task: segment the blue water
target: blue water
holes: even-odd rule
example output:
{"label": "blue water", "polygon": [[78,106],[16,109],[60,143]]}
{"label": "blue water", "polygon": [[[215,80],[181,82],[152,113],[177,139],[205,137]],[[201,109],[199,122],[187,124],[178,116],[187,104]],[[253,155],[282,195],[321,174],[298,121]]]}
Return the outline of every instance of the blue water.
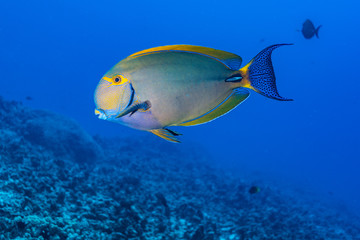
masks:
{"label": "blue water", "polygon": [[[358,63],[360,34],[357,30],[360,23],[358,15],[359,2],[355,1],[292,1],[173,1],[38,1],[0,1],[0,94],[6,98],[21,101],[31,107],[51,110],[75,118],[89,133],[107,136],[130,136],[151,139],[156,136],[97,119],[94,114],[93,92],[102,75],[120,60],[137,51],[156,46],[175,44],[190,44],[211,47],[235,53],[243,57],[244,63],[248,61],[264,48],[274,43],[294,43],[294,45],[277,49],[272,56],[280,95],[294,99],[294,102],[280,102],[266,98],[253,92],[250,98],[229,114],[208,124],[176,130],[184,134],[181,139],[184,146],[200,143],[218,166],[240,174],[252,173],[261,178],[282,182],[286,185],[300,187],[316,192],[325,199],[341,203],[353,212],[360,212],[360,179],[358,171],[360,167],[359,90]],[[300,31],[302,24],[308,17],[316,25],[323,25],[319,32],[320,39],[305,40]]]}

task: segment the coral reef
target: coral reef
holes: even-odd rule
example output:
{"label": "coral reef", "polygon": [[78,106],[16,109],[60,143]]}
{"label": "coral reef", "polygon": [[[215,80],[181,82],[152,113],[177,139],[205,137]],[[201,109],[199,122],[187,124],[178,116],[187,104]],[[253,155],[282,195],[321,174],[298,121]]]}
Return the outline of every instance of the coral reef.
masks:
{"label": "coral reef", "polygon": [[153,143],[145,140],[135,139],[108,139],[100,137],[92,137],[85,132],[73,121],[53,113],[29,109],[18,103],[0,100],[0,239],[70,239],[175,239],[202,240],[273,239],[360,239],[359,220],[341,213],[309,198],[303,199],[298,195],[286,194],[275,186],[262,185],[259,193],[249,195],[249,189],[252,185],[251,179],[240,179],[210,166],[196,151],[182,148],[160,142]]}

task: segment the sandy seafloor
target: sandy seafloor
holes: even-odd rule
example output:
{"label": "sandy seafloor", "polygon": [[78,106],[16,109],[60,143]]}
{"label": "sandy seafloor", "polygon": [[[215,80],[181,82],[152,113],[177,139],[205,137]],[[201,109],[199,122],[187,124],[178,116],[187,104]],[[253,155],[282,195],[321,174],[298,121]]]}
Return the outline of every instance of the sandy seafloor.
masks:
{"label": "sandy seafloor", "polygon": [[126,138],[110,139],[90,136],[74,121],[50,112],[30,109],[16,102],[10,102],[0,99],[0,239],[160,239],[169,240],[173,239],[206,240],[225,239],[360,239],[359,219],[348,211],[342,211],[318,200],[310,195],[302,195],[272,184],[262,183],[260,193],[250,195],[248,191],[255,179],[235,177],[226,171],[221,171],[210,165],[206,157],[195,148],[185,150],[174,145],[153,144],[150,140]]}

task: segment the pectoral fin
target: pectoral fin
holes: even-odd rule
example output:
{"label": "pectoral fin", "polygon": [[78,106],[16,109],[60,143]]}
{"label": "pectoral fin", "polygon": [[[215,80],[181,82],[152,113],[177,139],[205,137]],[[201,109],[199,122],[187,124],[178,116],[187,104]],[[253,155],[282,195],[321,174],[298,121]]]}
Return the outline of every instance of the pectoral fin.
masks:
{"label": "pectoral fin", "polygon": [[147,99],[147,101],[133,105],[123,112],[115,117],[115,118],[119,118],[128,114],[132,115],[139,110],[144,110],[144,111],[148,110],[151,106],[150,100],[149,102]]}
{"label": "pectoral fin", "polygon": [[180,142],[177,138],[177,136],[180,136],[181,134],[167,128],[164,128],[160,129],[150,130],[148,131],[168,141],[176,143],[180,143]]}

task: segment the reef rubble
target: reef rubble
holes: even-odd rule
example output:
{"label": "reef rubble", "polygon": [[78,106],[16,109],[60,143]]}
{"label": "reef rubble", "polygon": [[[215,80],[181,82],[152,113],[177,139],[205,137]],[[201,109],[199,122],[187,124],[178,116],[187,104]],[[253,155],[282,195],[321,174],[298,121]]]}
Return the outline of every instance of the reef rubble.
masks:
{"label": "reef rubble", "polygon": [[218,240],[257,239],[360,239],[359,221],[315,201],[288,194],[275,186],[264,184],[258,194],[249,194],[248,190],[252,185],[252,179],[241,179],[211,166],[202,155],[193,150],[186,150],[150,140],[128,138],[124,139],[109,139],[97,136],[90,136],[73,120],[47,111],[30,109],[19,103],[6,101],[0,98],[0,239],[47,239],[64,240],[87,239],[109,239]]}

